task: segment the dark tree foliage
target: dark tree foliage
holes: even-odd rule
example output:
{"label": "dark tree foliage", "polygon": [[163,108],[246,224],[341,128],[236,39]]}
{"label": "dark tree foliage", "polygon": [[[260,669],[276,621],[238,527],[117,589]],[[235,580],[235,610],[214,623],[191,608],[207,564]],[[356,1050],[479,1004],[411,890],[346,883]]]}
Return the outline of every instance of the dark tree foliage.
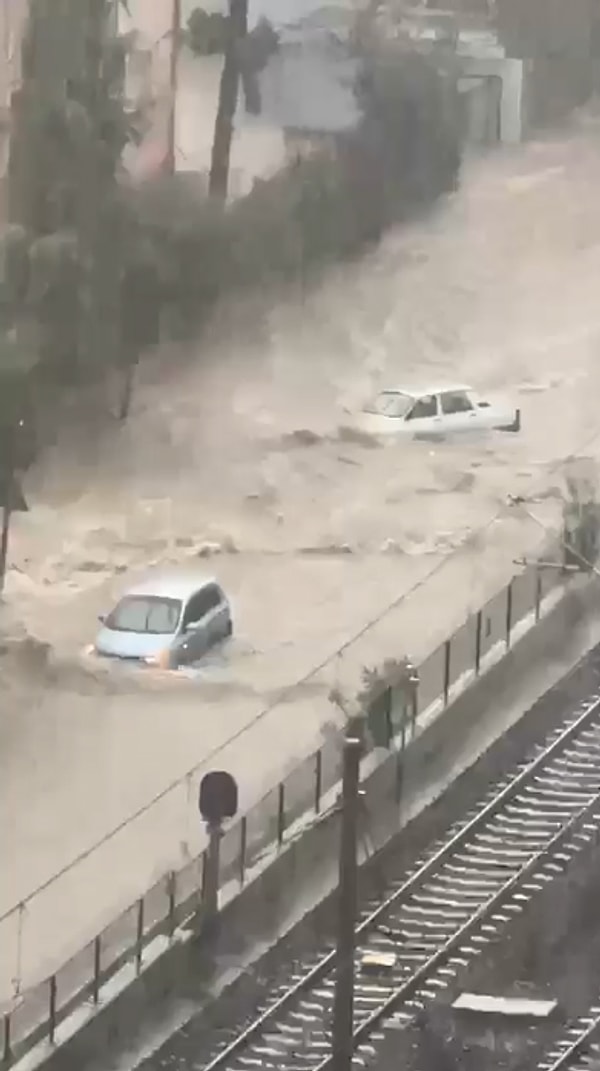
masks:
{"label": "dark tree foliage", "polygon": [[[128,110],[123,93],[127,40],[115,36],[117,0],[31,0],[22,49],[23,83],[13,97],[9,176],[9,224],[0,242],[3,269],[0,281],[0,328],[14,341],[0,346],[0,378],[3,370],[3,353],[18,361],[27,380],[33,380],[42,401],[75,382],[102,379],[110,366],[130,367],[133,342],[130,317],[126,344],[123,339],[121,287],[127,286],[129,260],[137,258],[137,232],[120,178],[122,151],[128,142],[137,140],[138,115]],[[139,333],[142,346],[148,330],[145,323]],[[156,307],[156,286],[147,291]]]}
{"label": "dark tree foliage", "polygon": [[256,182],[250,194],[216,214],[213,206],[196,198],[189,202],[184,223],[165,224],[157,254],[168,261],[170,303],[177,306],[187,334],[193,329],[194,317],[203,316],[217,297],[238,288],[298,279],[304,281],[329,264],[355,257],[381,238],[386,229],[420,211],[457,186],[461,158],[460,119],[456,86],[451,70],[439,69],[431,58],[404,50],[379,50],[364,54],[355,90],[361,117],[353,130],[315,144],[313,153],[298,159],[268,180]]}

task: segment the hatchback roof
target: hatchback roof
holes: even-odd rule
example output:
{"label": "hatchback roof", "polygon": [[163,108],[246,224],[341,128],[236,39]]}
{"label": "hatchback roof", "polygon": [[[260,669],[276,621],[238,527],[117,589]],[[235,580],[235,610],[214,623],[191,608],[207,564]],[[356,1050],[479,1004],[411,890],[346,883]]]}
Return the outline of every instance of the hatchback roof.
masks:
{"label": "hatchback roof", "polygon": [[200,572],[168,570],[158,570],[138,582],[125,592],[125,596],[151,596],[176,599],[184,601],[197,591],[209,584],[218,584],[217,580],[213,577]]}

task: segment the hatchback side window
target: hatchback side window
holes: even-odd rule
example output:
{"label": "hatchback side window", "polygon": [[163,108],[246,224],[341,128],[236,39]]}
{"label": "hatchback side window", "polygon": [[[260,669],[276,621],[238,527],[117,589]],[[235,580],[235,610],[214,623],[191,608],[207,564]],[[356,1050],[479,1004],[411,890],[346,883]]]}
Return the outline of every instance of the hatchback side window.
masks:
{"label": "hatchback side window", "polygon": [[409,420],[435,417],[437,414],[437,397],[434,395],[429,395],[421,398],[416,402],[406,419]]}
{"label": "hatchback side window", "polygon": [[223,594],[217,585],[211,584],[206,588],[204,593],[206,602],[206,607],[205,612],[214,609],[222,603],[223,599]]}
{"label": "hatchback side window", "polygon": [[465,391],[455,391],[453,392],[446,392],[441,395],[442,412],[447,415],[474,410],[474,406]]}
{"label": "hatchback side window", "polygon": [[190,624],[201,620],[206,614],[210,608],[208,604],[208,596],[209,588],[205,588],[191,597],[186,608],[183,621],[184,627]]}

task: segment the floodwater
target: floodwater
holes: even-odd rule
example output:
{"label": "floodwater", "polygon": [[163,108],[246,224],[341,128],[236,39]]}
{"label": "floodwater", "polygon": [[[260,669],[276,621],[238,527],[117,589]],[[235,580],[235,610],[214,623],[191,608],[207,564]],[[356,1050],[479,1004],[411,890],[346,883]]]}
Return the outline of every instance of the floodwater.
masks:
{"label": "floodwater", "polygon": [[[383,649],[365,635],[337,659],[334,652],[416,583],[419,587],[390,620],[385,653],[421,658],[515,572],[514,557],[532,552],[559,518],[563,459],[572,453],[596,459],[600,451],[599,389],[600,159],[599,124],[591,113],[571,130],[467,164],[462,188],[429,218],[394,234],[359,265],[336,269],[306,296],[262,295],[222,308],[193,352],[166,351],[143,367],[129,426],[107,433],[68,431],[28,483],[31,513],[15,518],[5,615],[55,649],[51,671],[12,659],[2,662],[0,818],[11,863],[0,875],[0,914],[253,721],[281,689],[330,659],[319,676],[218,754],[240,777],[243,803],[250,804],[317,744],[338,717],[326,695],[341,678],[348,688]],[[0,974],[0,1000],[8,996],[14,976],[29,985],[72,952],[161,873],[187,859],[200,843],[193,781],[188,781],[162,805],[126,829],[26,908],[20,948],[13,930]],[[235,600],[237,635],[230,649],[214,657],[201,680],[159,680],[92,667],[79,654],[94,632],[96,617],[134,573],[166,561],[186,563],[217,574]],[[415,382],[468,381],[480,391],[509,393],[523,411],[523,432],[460,443],[415,443],[380,448],[347,434],[353,410],[380,385]],[[508,495],[534,496],[526,511],[506,506]],[[198,554],[209,542],[224,550],[208,560]]]}

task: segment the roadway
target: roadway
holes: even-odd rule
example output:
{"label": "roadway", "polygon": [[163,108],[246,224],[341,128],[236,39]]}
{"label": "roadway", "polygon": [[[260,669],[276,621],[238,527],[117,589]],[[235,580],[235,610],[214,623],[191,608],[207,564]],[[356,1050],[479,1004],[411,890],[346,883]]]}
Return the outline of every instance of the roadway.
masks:
{"label": "roadway", "polygon": [[[12,863],[0,876],[0,912],[6,910],[255,718],[283,686],[297,681],[462,542],[463,551],[380,628],[333,662],[317,681],[274,711],[218,758],[240,776],[243,802],[249,805],[319,742],[337,717],[326,695],[337,679],[355,688],[359,666],[406,653],[419,660],[514,572],[513,558],[539,544],[541,531],[525,514],[507,514],[479,540],[464,541],[501,509],[508,493],[540,492],[532,511],[547,525],[558,521],[562,459],[598,432],[600,311],[595,282],[600,265],[600,153],[593,127],[470,163],[463,190],[430,219],[393,236],[361,265],[333,271],[317,292],[302,300],[283,295],[224,306],[198,349],[198,360],[173,350],[144,367],[130,424],[121,433],[68,430],[28,486],[32,512],[16,520],[7,590],[9,607],[31,633],[49,641],[56,651],[51,671],[36,675],[4,663],[0,731],[3,760],[0,813]],[[172,682],[90,670],[78,654],[93,635],[96,614],[133,573],[159,562],[191,559],[216,571],[234,597],[239,633],[224,661],[213,660],[205,678]],[[134,824],[28,909],[18,973],[28,985],[70,954],[164,871],[188,857],[200,839],[192,785]],[[350,440],[338,427],[348,420],[344,410],[380,382],[417,377],[465,379],[478,388],[510,390],[523,408],[524,432],[512,439],[498,437],[465,447],[425,444],[380,451]],[[196,554],[207,539],[237,548],[208,562]],[[13,944],[0,986],[4,996],[16,969]],[[312,445],[289,435],[304,428],[313,432]],[[584,452],[597,456],[597,439]]]}

